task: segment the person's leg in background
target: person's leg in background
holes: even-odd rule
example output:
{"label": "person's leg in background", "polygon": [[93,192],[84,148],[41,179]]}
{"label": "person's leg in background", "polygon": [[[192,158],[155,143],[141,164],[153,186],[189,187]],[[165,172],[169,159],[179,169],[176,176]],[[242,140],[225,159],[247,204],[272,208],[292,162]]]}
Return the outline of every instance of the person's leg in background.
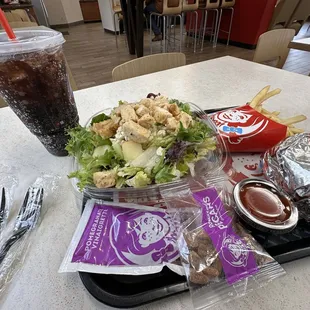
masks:
{"label": "person's leg in background", "polygon": [[[155,37],[151,40],[154,41],[158,41],[162,40],[162,36],[160,28],[157,25],[155,15],[152,15],[152,29],[154,33]],[[152,12],[158,13],[155,6],[155,1],[153,1],[151,2],[145,6],[144,10],[144,14],[145,14],[148,20],[148,21],[150,25],[150,16]]]}

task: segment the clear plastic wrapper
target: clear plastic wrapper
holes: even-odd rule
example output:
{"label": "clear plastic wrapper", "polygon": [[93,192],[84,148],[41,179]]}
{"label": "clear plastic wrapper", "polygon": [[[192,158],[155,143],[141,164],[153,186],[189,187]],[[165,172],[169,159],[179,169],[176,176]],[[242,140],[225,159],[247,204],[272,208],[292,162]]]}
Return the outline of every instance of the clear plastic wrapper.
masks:
{"label": "clear plastic wrapper", "polygon": [[14,193],[15,188],[18,184],[18,180],[16,176],[16,168],[0,164],[0,169],[0,244],[3,237],[3,235],[7,222],[10,210],[13,203]]}
{"label": "clear plastic wrapper", "polygon": [[86,204],[84,211],[64,259],[60,267],[59,272],[73,272],[80,271],[105,274],[115,274],[138,275],[148,274],[160,272],[165,265],[171,268],[175,272],[183,274],[183,269],[181,265],[177,266],[172,265],[179,257],[177,242],[179,230],[179,225],[170,215],[166,210],[160,208],[144,206],[131,203],[116,203],[90,199]]}
{"label": "clear plastic wrapper", "polygon": [[182,262],[187,277],[193,303],[196,309],[206,309],[220,303],[228,302],[262,286],[274,279],[285,274],[283,268],[269,255],[263,249],[247,231],[239,223],[231,206],[230,196],[226,190],[223,179],[219,177],[213,180],[209,179],[207,184],[203,184],[204,180],[189,185],[185,182],[173,188],[168,186],[162,188],[162,193],[172,217],[182,225],[182,232],[178,240],[179,249]]}
{"label": "clear plastic wrapper", "polygon": [[300,217],[310,221],[310,133],[302,133],[286,139],[273,148],[272,148],[265,153],[263,161],[263,171],[266,178],[271,181],[291,196],[299,210]]}
{"label": "clear plastic wrapper", "polygon": [[57,180],[60,178],[53,176],[44,175],[38,177],[25,194],[24,200],[20,202],[18,213],[19,214],[10,216],[10,220],[4,232],[4,236],[1,241],[0,248],[0,294],[2,294],[21,269],[30,247],[35,240],[36,231],[41,222],[42,218],[54,199],[53,194],[57,188]]}

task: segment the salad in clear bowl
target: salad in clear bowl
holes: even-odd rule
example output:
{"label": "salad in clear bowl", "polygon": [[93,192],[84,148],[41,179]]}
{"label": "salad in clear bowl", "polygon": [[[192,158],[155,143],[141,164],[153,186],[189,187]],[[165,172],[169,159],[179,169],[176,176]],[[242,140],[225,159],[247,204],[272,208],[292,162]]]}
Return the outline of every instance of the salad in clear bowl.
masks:
{"label": "salad in clear bowl", "polygon": [[182,102],[162,96],[149,97],[134,103],[120,101],[117,107],[99,112],[88,121],[85,127],[79,126],[68,131],[70,138],[66,148],[69,153],[74,159],[73,172],[69,174],[69,178],[74,178],[79,191],[85,191],[96,197],[104,193],[113,195],[117,191],[136,193],[137,197],[143,196],[146,189],[155,191],[159,184],[175,182],[190,175],[213,173],[222,169],[226,160],[226,153],[225,144],[217,133],[215,127],[206,114],[195,104]]}

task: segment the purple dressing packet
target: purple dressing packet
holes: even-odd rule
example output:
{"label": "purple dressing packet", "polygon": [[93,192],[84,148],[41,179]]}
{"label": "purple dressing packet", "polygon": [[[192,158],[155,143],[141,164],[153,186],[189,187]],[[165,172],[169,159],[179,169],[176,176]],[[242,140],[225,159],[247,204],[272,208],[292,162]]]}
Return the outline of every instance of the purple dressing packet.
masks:
{"label": "purple dressing packet", "polygon": [[271,281],[285,274],[283,269],[256,241],[240,224],[234,211],[232,200],[222,176],[205,179],[203,177],[191,179],[189,183],[185,181],[173,186],[169,185],[162,186],[161,193],[165,200],[168,210],[173,218],[180,223],[182,231],[179,238],[178,243],[181,260],[184,267],[194,307],[198,309],[206,309],[221,303],[225,303],[242,296],[265,285]]}
{"label": "purple dressing packet", "polygon": [[162,209],[131,204],[113,203],[109,202],[105,203],[97,201],[91,200],[87,203],[78,227],[69,247],[68,252],[60,268],[60,272],[81,271],[100,273],[129,274],[142,274],[159,272],[164,266],[174,262],[179,256],[177,243],[179,228],[166,210]]}

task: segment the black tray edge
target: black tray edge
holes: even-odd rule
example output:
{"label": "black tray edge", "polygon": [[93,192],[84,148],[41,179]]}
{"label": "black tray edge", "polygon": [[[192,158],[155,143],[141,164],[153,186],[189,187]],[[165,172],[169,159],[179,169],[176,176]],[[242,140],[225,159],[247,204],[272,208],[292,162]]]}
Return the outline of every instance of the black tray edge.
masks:
{"label": "black tray edge", "polygon": [[133,295],[125,296],[114,295],[107,292],[101,289],[93,280],[89,273],[79,272],[80,278],[83,284],[87,290],[94,298],[103,303],[109,306],[117,308],[121,308],[136,307],[148,303],[180,293],[188,290],[187,282],[179,283],[172,285],[155,289],[146,293],[137,294]]}

